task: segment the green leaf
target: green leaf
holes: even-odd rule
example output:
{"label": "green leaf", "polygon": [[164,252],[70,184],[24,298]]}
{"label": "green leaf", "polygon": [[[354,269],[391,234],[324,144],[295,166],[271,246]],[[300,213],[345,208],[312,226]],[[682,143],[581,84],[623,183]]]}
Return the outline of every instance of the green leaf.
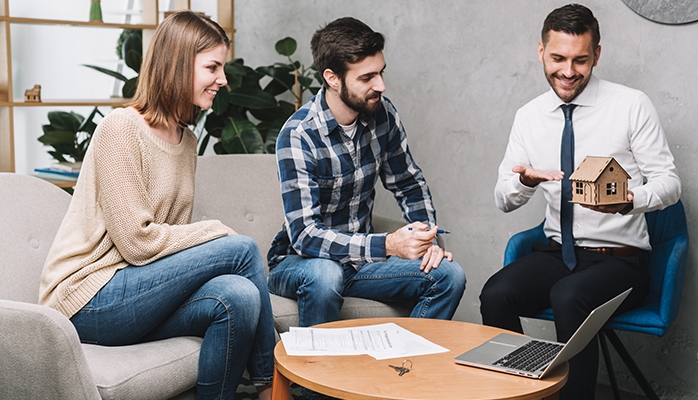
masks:
{"label": "green leaf", "polygon": [[129,79],[125,82],[123,87],[122,90],[122,96],[125,98],[131,98],[135,95],[138,83],[138,76],[135,77],[130,79]]}
{"label": "green leaf", "polygon": [[137,73],[139,73],[142,62],[142,54],[134,50],[127,50],[126,56],[124,60],[126,65]]}
{"label": "green leaf", "polygon": [[75,142],[75,133],[68,131],[53,131],[51,132],[40,136],[37,140],[46,145],[55,147],[57,145],[68,144],[72,146]]}
{"label": "green leaf", "polygon": [[84,119],[82,116],[73,112],[56,111],[48,112],[48,118],[50,123],[56,130],[69,131],[73,133],[77,133],[79,127]]}
{"label": "green leaf", "polygon": [[[293,113],[287,113],[287,110],[279,106],[274,108],[266,109],[257,109],[259,110],[251,109],[249,111],[253,117],[260,121],[271,123],[277,119],[282,119],[285,121]],[[296,109],[292,104],[291,109],[292,110]]]}
{"label": "green leaf", "polygon": [[219,116],[213,113],[209,113],[206,117],[206,120],[204,124],[204,127],[207,133],[214,137],[219,138],[221,137],[221,132],[222,128],[225,124],[228,116]]}
{"label": "green leaf", "polygon": [[309,77],[303,76],[299,76],[299,78],[298,79],[301,86],[304,90],[308,88],[312,85],[313,81],[313,79]]}
{"label": "green leaf", "polygon": [[224,66],[224,71],[226,75],[237,75],[244,76],[246,73],[244,62],[241,58],[237,58],[227,62]]}
{"label": "green leaf", "polygon": [[128,81],[128,78],[127,78],[123,75],[115,71],[113,71],[100,67],[92,65],[82,64],[82,65],[93,69],[106,74],[120,80],[124,82]]}
{"label": "green leaf", "polygon": [[265,145],[265,152],[269,154],[274,154],[275,152],[276,141],[279,133],[285,122],[285,119],[279,119],[274,121],[268,129],[266,134]]}
{"label": "green leaf", "polygon": [[279,100],[279,108],[281,109],[284,116],[283,118],[284,122],[296,111],[295,108],[295,104],[290,103],[286,101],[281,100],[280,102]]}
{"label": "green leaf", "polygon": [[291,56],[295,52],[297,48],[297,44],[296,40],[290,37],[285,38],[280,40],[275,44],[275,48],[277,52],[281,55],[287,56]]}
{"label": "green leaf", "polygon": [[288,91],[289,91],[289,88],[280,82],[272,79],[269,82],[264,88],[263,90],[271,95],[275,97],[279,95]]}
{"label": "green leaf", "polygon": [[263,152],[264,145],[262,141],[262,137],[257,128],[253,123],[245,119],[238,119],[228,118],[226,124],[223,128],[221,139],[222,146],[228,154],[245,153],[250,154]]}
{"label": "green leaf", "polygon": [[260,89],[252,88],[240,87],[230,93],[230,103],[236,105],[252,109],[259,109],[272,108],[277,106],[276,98],[268,93]]}
{"label": "green leaf", "polygon": [[230,98],[228,89],[225,87],[221,87],[214,98],[213,102],[212,107],[213,112],[217,115],[222,115],[227,109],[230,103]]}
{"label": "green leaf", "polygon": [[275,81],[279,83],[284,86],[288,90],[292,90],[295,82],[295,79],[293,74],[293,70],[286,67],[258,67],[256,71],[270,77]]}
{"label": "green leaf", "polygon": [[93,121],[95,116],[98,114],[103,117],[105,116],[99,111],[98,107],[94,107],[94,108],[88,118],[84,119],[80,126],[77,128],[77,132],[87,132],[91,135],[95,130],[97,125]]}
{"label": "green leaf", "polygon": [[116,51],[119,58],[123,60],[126,54],[129,50],[134,50],[141,54],[142,54],[142,30],[138,29],[123,29],[117,41],[117,46]]}
{"label": "green leaf", "polygon": [[211,137],[211,133],[206,133],[203,137],[200,142],[199,147],[198,155],[201,156],[203,155],[208,146],[209,141]]}
{"label": "green leaf", "polygon": [[60,162],[65,162],[67,161],[63,156],[62,154],[55,151],[48,151],[49,154],[55,159]]}

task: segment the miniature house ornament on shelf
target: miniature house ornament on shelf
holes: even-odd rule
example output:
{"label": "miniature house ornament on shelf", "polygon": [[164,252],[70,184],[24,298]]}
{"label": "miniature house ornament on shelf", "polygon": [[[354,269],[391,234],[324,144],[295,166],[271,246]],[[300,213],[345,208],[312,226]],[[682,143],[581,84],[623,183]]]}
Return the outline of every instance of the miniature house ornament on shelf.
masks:
{"label": "miniature house ornament on shelf", "polygon": [[605,157],[587,156],[569,178],[572,183],[573,192],[571,202],[580,204],[591,205],[604,205],[628,203],[628,180],[632,178],[620,165],[613,157]]}
{"label": "miniature house ornament on shelf", "polygon": [[36,83],[32,89],[27,89],[25,92],[25,102],[41,102],[41,86],[37,84]]}

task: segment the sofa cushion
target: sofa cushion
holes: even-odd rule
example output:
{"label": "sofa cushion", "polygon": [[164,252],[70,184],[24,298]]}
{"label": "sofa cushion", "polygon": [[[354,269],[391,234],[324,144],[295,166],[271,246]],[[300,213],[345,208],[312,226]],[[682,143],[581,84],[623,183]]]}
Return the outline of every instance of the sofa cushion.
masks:
{"label": "sofa cushion", "polygon": [[131,400],[148,399],[167,399],[186,391],[196,385],[199,353],[202,339],[197,337],[178,337],[168,339],[128,346],[104,346],[81,344],[100,394],[103,399],[127,399]]}
{"label": "sofa cushion", "polygon": [[[377,317],[408,317],[415,304],[397,303],[383,303],[371,300],[351,297],[346,297],[342,308],[340,312],[340,319],[370,318]],[[286,332],[292,327],[299,326],[298,311],[298,306],[296,300],[286,298],[272,294],[270,295],[274,317],[275,328],[280,333]]]}

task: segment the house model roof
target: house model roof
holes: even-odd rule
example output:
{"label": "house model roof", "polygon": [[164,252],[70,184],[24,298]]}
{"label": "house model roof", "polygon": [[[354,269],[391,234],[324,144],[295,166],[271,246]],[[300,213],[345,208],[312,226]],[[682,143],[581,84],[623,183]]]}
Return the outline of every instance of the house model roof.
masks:
{"label": "house model roof", "polygon": [[570,180],[588,182],[595,182],[606,168],[609,164],[613,163],[626,175],[628,179],[632,179],[627,173],[613,157],[607,157],[587,156],[569,178]]}

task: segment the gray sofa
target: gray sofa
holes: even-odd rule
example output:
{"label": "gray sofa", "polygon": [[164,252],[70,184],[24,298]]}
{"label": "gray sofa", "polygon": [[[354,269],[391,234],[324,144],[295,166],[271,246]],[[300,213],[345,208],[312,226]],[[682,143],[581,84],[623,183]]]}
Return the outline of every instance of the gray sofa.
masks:
{"label": "gray sofa", "polygon": [[53,185],[35,177],[0,172],[0,299],[0,399],[62,399],[71,400],[94,399],[144,399],[193,398],[197,375],[197,367],[201,338],[183,337],[130,346],[109,347],[81,344],[72,323],[58,311],[37,304],[40,275],[46,255],[70,202],[70,195]]}
{"label": "gray sofa", "polygon": [[[70,201],[70,195],[39,178],[0,172],[0,296],[0,399],[144,399],[193,398],[201,338],[183,337],[136,345],[112,347],[81,344],[76,331],[65,316],[49,308],[37,305],[39,278],[46,255]],[[217,155],[199,158],[193,220],[211,218],[220,219],[237,231],[256,239],[264,256],[283,219],[274,155]],[[367,300],[347,298],[342,311],[342,318],[409,315],[412,305],[388,305]],[[281,333],[298,322],[296,301],[271,296],[277,330]],[[377,217],[376,223],[378,230],[391,231],[402,224]]]}

